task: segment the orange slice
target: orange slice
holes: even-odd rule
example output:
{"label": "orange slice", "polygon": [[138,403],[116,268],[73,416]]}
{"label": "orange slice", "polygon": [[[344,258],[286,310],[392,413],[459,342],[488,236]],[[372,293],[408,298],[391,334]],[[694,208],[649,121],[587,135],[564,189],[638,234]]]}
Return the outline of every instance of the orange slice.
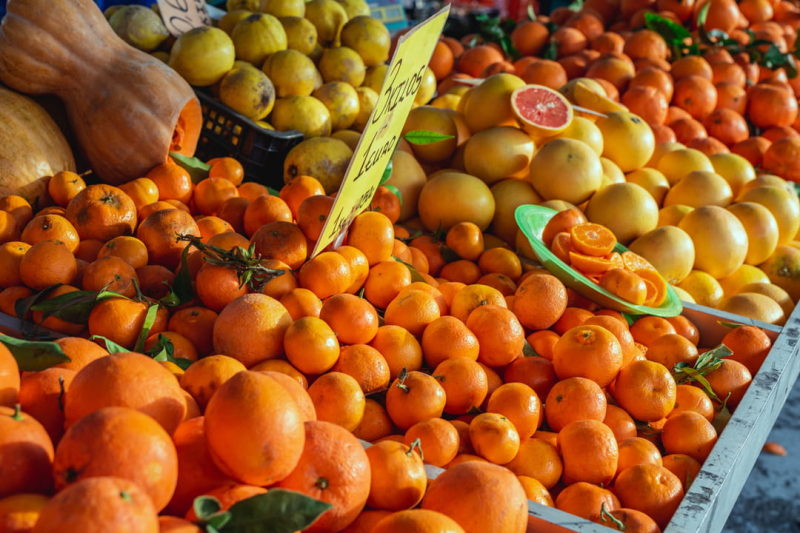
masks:
{"label": "orange slice", "polygon": [[597,257],[601,257],[610,254],[613,250],[617,242],[615,235],[607,228],[599,224],[591,223],[584,223],[570,227],[570,234],[572,241],[572,246],[580,253]]}
{"label": "orange slice", "polygon": [[667,282],[657,271],[646,269],[638,269],[633,272],[649,283],[652,284],[654,293],[652,300],[648,297],[648,298],[645,304],[651,307],[659,307],[667,300]]}
{"label": "orange slice", "polygon": [[599,274],[604,273],[615,268],[613,262],[607,258],[583,254],[579,252],[569,251],[570,265],[584,274]]}
{"label": "orange slice", "polygon": [[622,269],[612,269],[605,273],[600,280],[599,285],[613,294],[635,305],[641,305],[645,303],[647,296],[647,286],[644,279],[632,272]]}
{"label": "orange slice", "polygon": [[643,257],[631,251],[626,251],[621,254],[626,269],[635,272],[638,270],[650,270],[657,272],[655,268]]}
{"label": "orange slice", "polygon": [[555,256],[566,264],[570,266],[570,259],[569,254],[572,249],[570,233],[566,232],[561,232],[556,234],[551,245],[551,250]]}

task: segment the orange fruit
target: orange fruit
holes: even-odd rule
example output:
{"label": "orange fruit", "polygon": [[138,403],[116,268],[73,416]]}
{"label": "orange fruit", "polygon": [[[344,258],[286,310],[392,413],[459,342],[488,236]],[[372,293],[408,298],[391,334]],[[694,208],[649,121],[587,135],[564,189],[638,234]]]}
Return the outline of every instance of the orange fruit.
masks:
{"label": "orange fruit", "polygon": [[442,467],[452,461],[459,452],[460,437],[458,431],[453,424],[440,418],[433,418],[416,423],[405,432],[403,441],[408,447],[418,438],[420,446],[424,451],[424,458],[425,462],[434,466]]}
{"label": "orange fruit", "polygon": [[682,485],[678,477],[668,469],[658,464],[638,464],[621,471],[614,484],[614,492],[624,507],[640,511],[652,518],[661,528],[665,528],[680,504],[684,494]]}
{"label": "orange fruit", "polygon": [[[136,410],[123,407],[105,407],[88,414],[71,425],[60,441],[56,451],[54,463],[55,490],[61,490],[72,483],[88,478],[102,476],[115,476],[135,482],[149,495],[156,509],[161,510],[168,504],[176,487],[178,471],[177,454],[170,435],[152,418]],[[97,435],[103,435],[103,439],[98,439]]]}
{"label": "orange fruit", "polygon": [[511,308],[523,326],[529,329],[548,329],[560,318],[567,306],[567,291],[562,282],[552,275],[539,275],[530,277],[520,283],[514,294],[514,301]]}
{"label": "orange fruit", "polygon": [[[514,313],[503,306],[488,304],[477,307],[471,311],[465,323],[467,327],[477,339],[479,348],[478,360],[491,367],[499,367],[510,363],[521,354],[525,341],[524,330]],[[462,292],[469,289],[465,288]]]}
{"label": "orange fruit", "polygon": [[487,411],[503,415],[511,421],[518,433],[521,441],[524,441],[532,436],[541,424],[543,411],[541,402],[533,389],[522,383],[508,383],[500,386],[490,395],[487,406]]}
{"label": "orange fruit", "polygon": [[613,390],[613,395],[618,405],[630,413],[633,418],[646,422],[654,422],[662,419],[667,416],[674,406],[676,398],[676,383],[669,370],[658,362],[637,360],[626,365],[619,372]]}
{"label": "orange fruit", "polygon": [[691,411],[685,411],[668,418],[662,429],[661,440],[665,450],[669,454],[685,454],[702,463],[708,456],[717,440],[717,433],[713,425],[701,414]]}
{"label": "orange fruit", "polygon": [[544,414],[549,427],[554,431],[558,432],[570,423],[578,420],[591,419],[601,421],[606,417],[607,401],[601,388],[594,382],[588,379],[579,377],[573,377],[559,381],[552,387],[545,400]]}
{"label": "orange fruit", "polygon": [[444,390],[439,382],[431,376],[418,371],[411,371],[404,376],[400,376],[391,383],[386,395],[386,409],[394,424],[401,429],[405,430],[417,423],[428,419],[441,417],[446,401]]}
{"label": "orange fruit", "polygon": [[[77,373],[64,397],[65,426],[67,429],[88,414],[105,407],[126,407],[138,410],[154,419],[171,435],[183,419],[186,412],[186,404],[180,387],[174,376],[164,367],[149,357],[138,353],[129,352],[110,355],[94,360]],[[140,386],[131,387],[128,377],[133,374],[137,375],[137,380]]]}
{"label": "orange fruit", "polygon": [[[105,531],[119,533],[131,530],[156,533],[159,529],[158,513],[146,491],[134,482],[114,476],[103,476],[84,479],[65,488],[47,502],[41,510],[35,527],[38,531],[47,532],[64,531],[66,523],[77,530],[92,531]],[[93,501],[92,506],[74,506],[75,501]]]}
{"label": "orange fruit", "polygon": [[[38,372],[27,373],[22,378],[18,386],[19,390],[18,401],[23,411],[33,417],[42,424],[54,444],[58,443],[64,432],[64,414],[59,402],[65,392],[69,387],[77,371],[63,368],[49,368]],[[12,388],[8,386],[7,391],[11,392]]]}
{"label": "orange fruit", "polygon": [[[524,531],[527,523],[527,500],[524,490],[515,475],[507,469],[490,463],[472,461],[452,466],[432,481],[422,501],[421,508],[440,512],[450,517],[467,531]],[[474,490],[463,492],[465,486],[473,487]],[[477,514],[473,511],[477,508],[481,508],[482,512]]]}
{"label": "orange fruit", "polygon": [[122,190],[114,186],[103,184],[97,184],[88,186],[71,199],[66,209],[65,217],[70,221],[77,231],[81,239],[96,239],[105,242],[118,235],[132,234],[136,226],[137,220],[137,209],[132,199]]}
{"label": "orange fruit", "polygon": [[388,364],[381,353],[372,346],[365,344],[356,344],[342,347],[340,355],[332,369],[333,372],[341,372],[354,378],[365,394],[375,393],[386,388],[390,380],[390,370]]}
{"label": "orange fruit", "polygon": [[359,439],[371,442],[375,442],[392,434],[394,429],[391,421],[384,407],[374,399],[367,398],[365,402],[364,416],[361,422],[352,433]]}
{"label": "orange fruit", "polygon": [[609,490],[590,483],[580,481],[570,485],[560,492],[555,501],[555,507],[560,510],[588,520],[598,520],[601,516],[603,508],[609,513],[620,509],[620,502],[614,493]]}
{"label": "orange fruit", "polygon": [[621,345],[615,336],[608,330],[600,326],[587,325],[574,328],[564,333],[553,348],[553,363],[556,374],[561,379],[572,377],[584,377],[592,380],[602,387],[609,385],[614,379],[622,366],[623,354]]}
{"label": "orange fruit", "polygon": [[0,498],[21,493],[37,493],[46,494],[51,491],[53,484],[53,471],[54,452],[53,445],[45,428],[33,417],[21,411],[18,403],[16,409],[0,405],[0,458],[6,464],[13,464],[14,468],[9,470],[0,481]]}
{"label": "orange fruit", "polygon": [[397,511],[413,508],[421,501],[427,487],[427,478],[422,458],[418,450],[403,443],[389,440],[383,440],[366,449],[366,454],[369,460],[371,481],[367,504],[370,508]]}
{"label": "orange fruit", "polygon": [[299,448],[302,452],[295,468],[276,486],[280,488],[297,491],[316,499],[331,504],[333,508],[325,512],[315,523],[305,530],[311,533],[329,531],[341,531],[354,521],[363,508],[370,493],[370,463],[366,453],[356,438],[346,430],[334,424],[322,421],[305,422],[305,441]]}
{"label": "orange fruit", "polygon": [[287,358],[292,365],[305,374],[321,374],[332,368],[339,358],[340,352],[339,344],[335,333],[326,322],[319,318],[311,316],[299,318],[288,327],[284,335],[284,350]]}
{"label": "orange fruit", "polygon": [[351,432],[360,424],[364,417],[365,403],[365,397],[362,389],[357,380],[351,376],[342,372],[336,372],[332,371],[324,374],[317,379],[309,386],[308,393],[314,405],[318,420],[334,423]]}
{"label": "orange fruit", "polygon": [[217,353],[228,354],[242,362],[247,368],[267,359],[276,358],[283,353],[283,337],[292,320],[287,310],[275,299],[262,294],[250,293],[235,299],[222,310],[214,323],[213,332],[213,345]]}
{"label": "orange fruit", "polygon": [[419,341],[409,332],[400,326],[384,325],[379,328],[369,345],[378,350],[385,359],[390,371],[390,379],[394,380],[405,367],[409,371],[418,370],[422,367],[423,351]]}
{"label": "orange fruit", "polygon": [[324,302],[318,316],[327,323],[335,333],[341,344],[367,344],[374,338],[377,333],[379,325],[378,314],[373,305],[367,300],[352,294],[336,294]]}
{"label": "orange fruit", "polygon": [[432,374],[440,383],[445,392],[445,400],[444,412],[453,415],[463,415],[474,409],[478,409],[488,394],[488,379],[485,372],[477,362],[467,357],[456,357],[445,360],[436,366]]}
{"label": "orange fruit", "polygon": [[618,444],[611,429],[598,420],[585,419],[575,421],[568,424],[558,432],[558,442],[564,465],[562,480],[567,484],[583,481],[594,484],[608,484],[616,473],[618,458]]}
{"label": "orange fruit", "polygon": [[[270,376],[256,372],[240,372],[220,385],[209,401],[205,411],[205,425],[208,449],[217,466],[226,474],[241,482],[258,485],[272,484],[287,477],[297,464],[302,453],[305,436],[301,412],[289,392]],[[269,450],[269,455],[264,457],[264,450]]]}

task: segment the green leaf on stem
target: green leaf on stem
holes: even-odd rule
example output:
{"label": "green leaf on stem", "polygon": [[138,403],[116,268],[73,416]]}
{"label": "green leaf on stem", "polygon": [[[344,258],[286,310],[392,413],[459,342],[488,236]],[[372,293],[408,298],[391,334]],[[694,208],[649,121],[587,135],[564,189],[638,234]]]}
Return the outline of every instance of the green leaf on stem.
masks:
{"label": "green leaf on stem", "polygon": [[333,507],[331,504],[317,500],[298,492],[284,489],[270,489],[267,493],[259,494],[236,503],[228,510],[232,518],[222,527],[223,533],[291,533],[306,529],[312,524],[324,513]]}
{"label": "green leaf on stem", "polygon": [[189,157],[176,152],[170,152],[169,154],[175,162],[189,173],[194,184],[196,184],[208,177],[211,166],[207,164],[195,157]]}
{"label": "green leaf on stem", "polygon": [[454,138],[454,135],[447,135],[425,130],[415,130],[405,133],[404,138],[410,143],[416,145],[426,145]]}
{"label": "green leaf on stem", "polygon": [[34,341],[19,339],[5,335],[0,334],[0,343],[6,346],[16,360],[20,371],[38,371],[46,369],[62,363],[70,362],[71,360],[57,343],[46,341]]}
{"label": "green leaf on stem", "polygon": [[93,335],[88,338],[91,340],[99,340],[103,342],[107,351],[111,354],[120,353],[126,353],[131,351],[131,350],[118,344],[111,340],[103,336],[97,335]]}
{"label": "green leaf on stem", "polygon": [[153,304],[148,307],[143,325],[138,337],[133,351],[140,353],[144,351],[144,345],[156,320],[159,307],[159,304]]}

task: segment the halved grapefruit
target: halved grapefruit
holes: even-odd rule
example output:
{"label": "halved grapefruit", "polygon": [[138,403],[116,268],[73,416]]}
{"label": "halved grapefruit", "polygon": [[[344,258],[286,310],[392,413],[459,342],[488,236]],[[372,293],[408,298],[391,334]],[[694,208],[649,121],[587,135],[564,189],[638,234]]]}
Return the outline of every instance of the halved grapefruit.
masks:
{"label": "halved grapefruit", "polygon": [[559,92],[550,88],[539,85],[526,85],[515,90],[511,96],[511,104],[513,112],[521,126],[528,134],[537,137],[547,137],[558,134],[571,124],[573,117],[573,108],[569,101]]}

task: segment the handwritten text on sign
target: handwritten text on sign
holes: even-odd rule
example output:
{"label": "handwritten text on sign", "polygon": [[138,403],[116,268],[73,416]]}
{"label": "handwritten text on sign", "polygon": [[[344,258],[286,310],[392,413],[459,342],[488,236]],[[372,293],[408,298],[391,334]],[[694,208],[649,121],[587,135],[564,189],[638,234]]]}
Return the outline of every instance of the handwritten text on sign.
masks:
{"label": "handwritten text on sign", "polygon": [[367,125],[362,134],[346,172],[330,214],[312,253],[312,257],[341,237],[354,218],[370,204],[386,167],[392,156],[436,45],[440,36],[449,12],[449,4],[438,13],[400,37],[378,100]]}
{"label": "handwritten text on sign", "polygon": [[212,22],[207,10],[205,0],[157,0],[160,12],[163,20],[169,32],[176,37],[184,33],[193,28],[211,24]]}

